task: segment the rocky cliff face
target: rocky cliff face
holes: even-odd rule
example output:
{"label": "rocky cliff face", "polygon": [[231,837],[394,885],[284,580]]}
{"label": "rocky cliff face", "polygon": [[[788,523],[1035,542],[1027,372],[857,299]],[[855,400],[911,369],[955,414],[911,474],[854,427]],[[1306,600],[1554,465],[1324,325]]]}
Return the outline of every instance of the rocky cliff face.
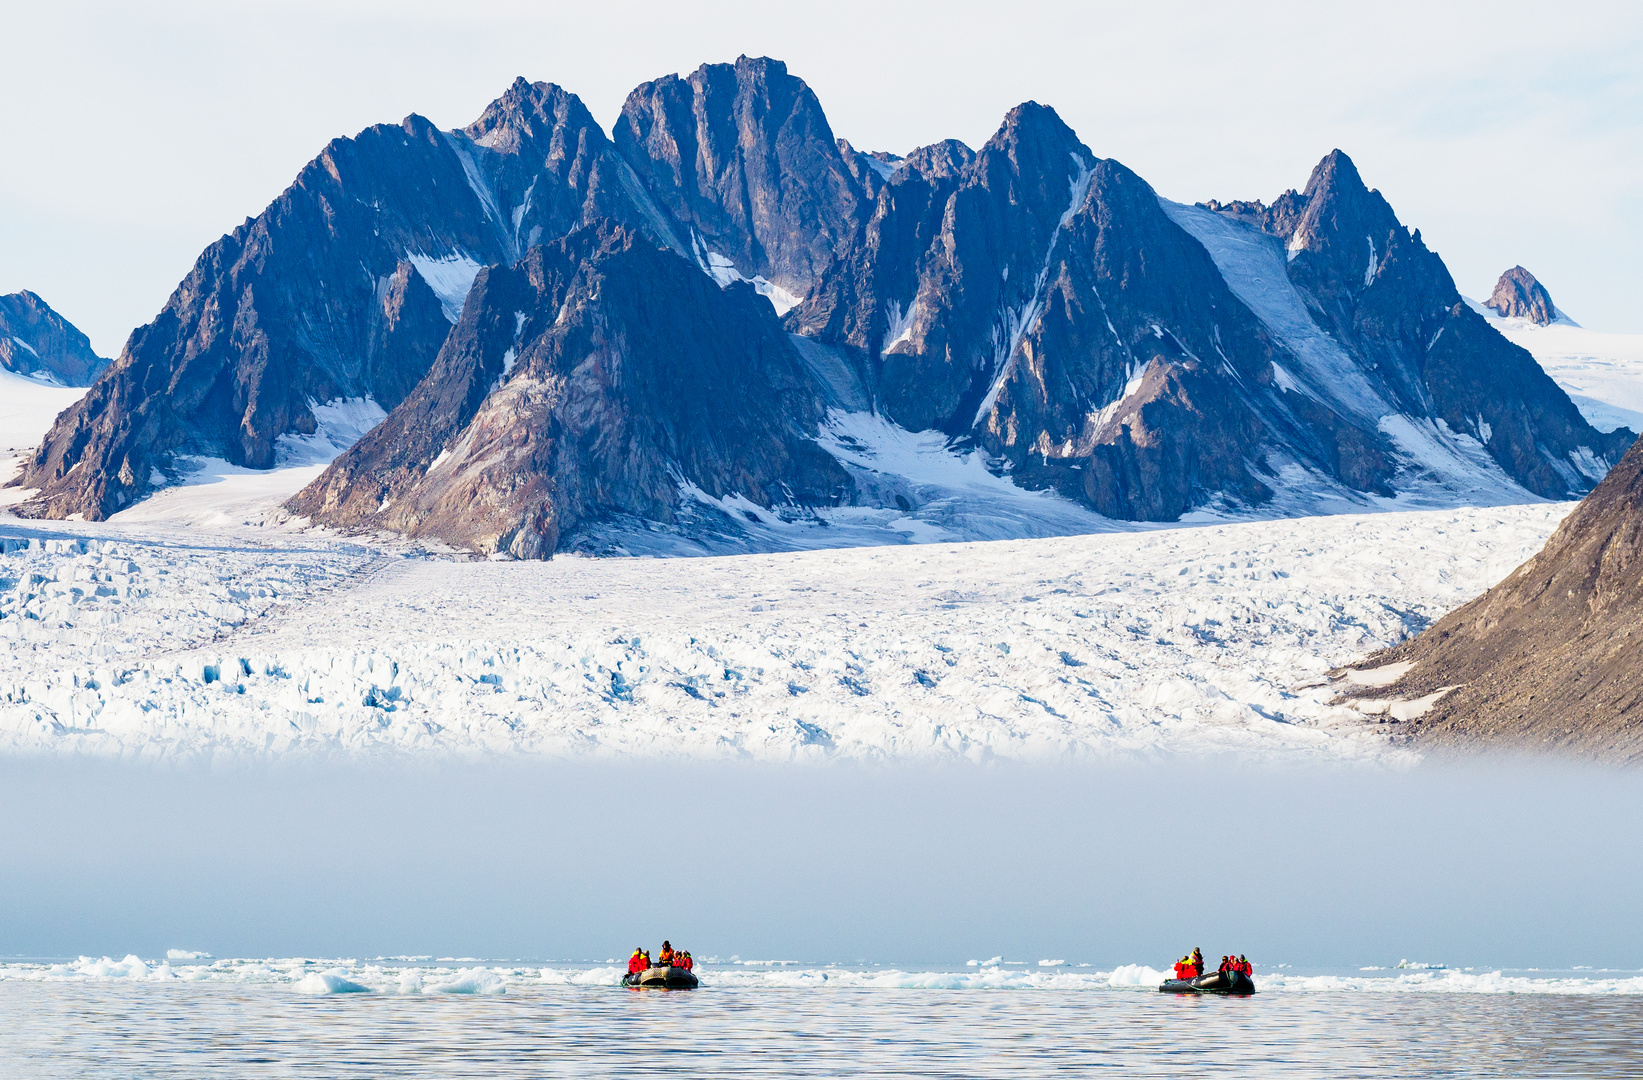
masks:
{"label": "rocky cliff face", "polygon": [[723,289],[675,252],[661,250],[631,228],[583,228],[551,244],[534,248],[515,267],[483,270],[461,316],[428,376],[391,415],[289,504],[294,511],[346,528],[383,528],[479,550],[536,559],[550,555],[585,522],[619,516],[673,525],[682,514],[725,512],[738,500],[804,517],[811,507],[847,504],[853,489],[847,473],[812,440],[822,412],[807,371],[767,301],[744,282]]}
{"label": "rocky cliff face", "polygon": [[1485,306],[1491,308],[1503,317],[1525,318],[1538,325],[1548,325],[1558,318],[1558,312],[1548,292],[1529,271],[1520,266],[1515,266],[1502,274]]}
{"label": "rocky cliff face", "polygon": [[154,322],[135,331],[120,357],[82,402],[61,417],[17,483],[41,491],[23,510],[52,518],[80,512],[92,520],[117,511],[149,491],[174,454],[204,454],[259,469],[276,465],[279,436],[316,430],[311,406],[340,398],[371,398],[391,410],[427,372],[481,265],[512,262],[532,242],[595,220],[635,221],[656,243],[677,243],[629,169],[577,98],[555,86],[519,81],[472,126],[457,132],[440,131],[418,115],[331,143],[268,209],[207,249]]}
{"label": "rocky cliff face", "polygon": [[979,151],[949,140],[898,155],[862,152],[834,135],[813,92],[776,60],[743,58],[639,86],[608,139],[572,93],[519,79],[469,128],[442,133],[417,116],[332,143],[270,208],[208,250],[156,321],[134,334],[121,358],[50,434],[20,483],[41,489],[25,513],[102,517],[144,495],[178,454],[213,454],[259,468],[278,462],[281,436],[313,430],[315,402],[372,396],[390,419],[292,504],[305,515],[343,527],[388,528],[516,554],[546,554],[593,521],[619,519],[667,528],[738,505],[795,517],[896,485],[855,486],[819,446],[828,409],[870,411],[908,431],[936,431],[1023,487],[1051,489],[1111,517],[1170,521],[1193,509],[1305,511],[1317,497],[1349,504],[1414,493],[1428,504],[1527,491],[1559,497],[1586,491],[1630,443],[1631,432],[1596,433],[1538,367],[1463,304],[1443,264],[1338,150],[1322,160],[1305,189],[1266,203],[1174,205],[1120,163],[1097,157],[1046,105],[1019,105]]}
{"label": "rocky cliff face", "polygon": [[628,96],[614,134],[616,148],[644,183],[651,197],[676,221],[689,241],[693,257],[722,283],[741,277],[754,282],[782,314],[804,298],[847,250],[859,230],[865,203],[864,189],[848,167],[815,94],[779,62],[742,57],[734,64],[704,65],[684,80],[675,75],[641,85]]}
{"label": "rocky cliff face", "polygon": [[73,386],[88,386],[109,364],[109,360],[96,356],[86,336],[56,312],[40,296],[28,291],[0,296],[0,366],[17,374]]}
{"label": "rocky cliff face", "polygon": [[1628,763],[1643,761],[1643,668],[1637,661],[1643,622],[1643,448],[1636,444],[1560,526],[1543,550],[1482,596],[1450,614],[1417,637],[1371,659],[1366,666],[1400,663],[1413,665],[1401,679],[1378,693],[1400,699],[1444,692],[1429,711],[1407,725],[1410,738],[1427,743],[1575,753]]}
{"label": "rocky cliff face", "polygon": [[[1441,259],[1422,244],[1419,231],[1405,228],[1381,195],[1365,186],[1348,156],[1336,149],[1317,166],[1304,192],[1287,192],[1268,207],[1258,203],[1208,204],[1223,215],[1252,224],[1285,244],[1287,274],[1312,320],[1325,330],[1346,359],[1333,393],[1340,412],[1355,412],[1386,430],[1388,417],[1406,416],[1441,422],[1440,438],[1469,437],[1511,478],[1539,496],[1566,497],[1587,491],[1628,448],[1634,436],[1628,429],[1606,434],[1594,430],[1528,353],[1491,330],[1463,301]],[[1386,447],[1393,457],[1409,456],[1408,440]]]}

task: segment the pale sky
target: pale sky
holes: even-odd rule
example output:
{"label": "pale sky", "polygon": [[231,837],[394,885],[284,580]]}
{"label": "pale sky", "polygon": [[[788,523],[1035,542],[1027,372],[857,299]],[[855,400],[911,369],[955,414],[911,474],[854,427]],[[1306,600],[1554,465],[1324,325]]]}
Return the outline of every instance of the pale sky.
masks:
{"label": "pale sky", "polygon": [[1485,297],[1502,269],[1521,262],[1545,282],[1561,309],[1593,329],[1643,333],[1643,5],[1636,3],[1321,3],[898,2],[762,3],[550,3],[395,0],[97,3],[0,0],[6,47],[0,76],[0,293],[33,288],[112,356],[135,326],[152,319],[204,246],[265,207],[330,139],[418,111],[445,128],[466,125],[517,76],[556,82],[579,94],[608,131],[628,91],[641,81],[746,54],[779,57],[817,92],[836,133],[863,148],[900,151],[950,136],[979,147],[1010,107],[1028,98],[1052,105],[1098,155],[1120,159],[1173,200],[1271,198],[1303,183],[1319,157],[1340,146],[1447,263],[1464,294]]}

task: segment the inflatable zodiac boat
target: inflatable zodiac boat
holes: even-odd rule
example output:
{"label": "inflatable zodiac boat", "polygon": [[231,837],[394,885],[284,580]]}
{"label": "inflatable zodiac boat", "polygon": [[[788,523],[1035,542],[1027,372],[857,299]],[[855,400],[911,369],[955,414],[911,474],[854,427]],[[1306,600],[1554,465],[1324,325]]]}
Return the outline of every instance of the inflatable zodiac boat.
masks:
{"label": "inflatable zodiac boat", "polygon": [[644,971],[624,976],[622,986],[629,987],[672,989],[693,989],[698,987],[698,979],[693,973],[682,968],[669,966],[654,966]]}
{"label": "inflatable zodiac boat", "polygon": [[1255,985],[1253,979],[1243,973],[1235,971],[1218,971],[1205,974],[1190,980],[1170,979],[1160,984],[1159,991],[1169,993],[1214,993],[1238,995],[1255,994]]}

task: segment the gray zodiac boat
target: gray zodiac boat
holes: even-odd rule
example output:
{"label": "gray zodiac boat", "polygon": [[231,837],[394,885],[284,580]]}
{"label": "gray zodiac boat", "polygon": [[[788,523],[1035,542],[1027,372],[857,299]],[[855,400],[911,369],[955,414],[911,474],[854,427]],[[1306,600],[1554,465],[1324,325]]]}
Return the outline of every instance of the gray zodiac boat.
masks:
{"label": "gray zodiac boat", "polygon": [[697,977],[691,972],[681,967],[665,966],[652,966],[644,971],[624,976],[622,986],[629,987],[671,989],[693,989],[699,986]]}
{"label": "gray zodiac boat", "polygon": [[1215,993],[1237,995],[1248,995],[1256,992],[1254,980],[1241,972],[1228,970],[1207,973],[1190,980],[1172,979],[1164,981],[1159,988],[1162,993]]}

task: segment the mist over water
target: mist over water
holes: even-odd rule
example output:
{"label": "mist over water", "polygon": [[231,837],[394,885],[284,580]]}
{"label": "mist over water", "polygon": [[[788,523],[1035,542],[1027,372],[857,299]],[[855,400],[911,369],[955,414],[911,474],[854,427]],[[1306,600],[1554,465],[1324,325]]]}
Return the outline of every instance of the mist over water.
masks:
{"label": "mist over water", "polygon": [[205,950],[220,956],[436,956],[602,960],[669,937],[700,956],[951,966],[991,958],[1163,966],[1190,947],[1247,953],[1260,966],[1387,967],[1404,958],[1452,966],[1643,968],[1634,916],[1643,874],[1643,777],[1538,761],[1418,767],[1272,766],[1184,759],[1120,764],[936,766],[764,766],[656,761],[230,765],[211,768],[13,759],[0,766],[1,954],[44,957]]}

